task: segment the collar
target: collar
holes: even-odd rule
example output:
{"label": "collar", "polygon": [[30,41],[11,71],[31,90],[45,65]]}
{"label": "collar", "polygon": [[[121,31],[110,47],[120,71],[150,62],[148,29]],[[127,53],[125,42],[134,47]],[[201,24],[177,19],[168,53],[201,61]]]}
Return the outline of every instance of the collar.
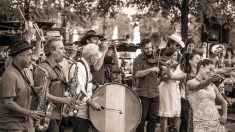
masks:
{"label": "collar", "polygon": [[[149,58],[143,53],[141,53],[140,56],[141,59],[148,60]],[[154,53],[152,58],[154,58],[155,54]]]}
{"label": "collar", "polygon": [[57,66],[61,67],[58,63],[54,63],[48,59],[44,60],[47,61],[51,67],[51,68],[55,68],[53,67]]}

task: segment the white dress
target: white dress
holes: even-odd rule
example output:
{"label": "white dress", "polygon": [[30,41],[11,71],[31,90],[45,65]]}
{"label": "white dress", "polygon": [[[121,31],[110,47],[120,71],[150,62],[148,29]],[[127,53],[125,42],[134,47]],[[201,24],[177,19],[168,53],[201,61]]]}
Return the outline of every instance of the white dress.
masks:
{"label": "white dress", "polygon": [[179,87],[179,82],[177,81],[172,80],[168,80],[166,81],[162,81],[159,86],[159,110],[158,115],[162,117],[180,117],[181,107],[181,97]]}

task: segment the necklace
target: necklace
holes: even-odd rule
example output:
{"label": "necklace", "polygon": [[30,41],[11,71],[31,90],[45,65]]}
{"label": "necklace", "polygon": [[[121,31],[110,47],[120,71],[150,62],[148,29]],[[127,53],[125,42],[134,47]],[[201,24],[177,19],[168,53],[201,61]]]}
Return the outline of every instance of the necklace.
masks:
{"label": "necklace", "polygon": [[200,82],[202,81],[196,77],[194,78]]}

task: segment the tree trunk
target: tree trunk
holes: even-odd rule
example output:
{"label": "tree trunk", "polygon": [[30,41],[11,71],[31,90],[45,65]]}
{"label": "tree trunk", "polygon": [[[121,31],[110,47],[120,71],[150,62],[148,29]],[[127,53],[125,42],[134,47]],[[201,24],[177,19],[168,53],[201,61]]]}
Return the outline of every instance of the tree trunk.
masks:
{"label": "tree trunk", "polygon": [[188,3],[189,5],[189,0],[184,0],[182,1],[181,12],[181,31],[182,41],[185,42],[187,40],[188,36],[188,17],[189,11],[189,7]]}
{"label": "tree trunk", "polygon": [[30,4],[31,0],[25,0],[25,5],[24,10],[25,14],[25,18],[28,22],[30,19]]}

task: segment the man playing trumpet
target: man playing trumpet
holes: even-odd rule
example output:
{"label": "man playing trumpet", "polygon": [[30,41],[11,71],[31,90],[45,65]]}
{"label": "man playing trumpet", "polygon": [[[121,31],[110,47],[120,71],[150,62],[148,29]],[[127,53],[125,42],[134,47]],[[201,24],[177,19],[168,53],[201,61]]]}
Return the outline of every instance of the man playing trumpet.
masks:
{"label": "man playing trumpet", "polygon": [[102,55],[98,60],[97,58],[97,63],[95,64],[90,67],[91,68],[91,72],[93,77],[93,83],[98,86],[99,85],[103,85],[105,82],[105,76],[104,78],[105,72],[104,74],[105,70],[103,63],[104,65],[104,60],[106,53],[108,50],[108,44],[106,43],[102,43],[101,44],[100,39],[103,38],[103,35],[98,34],[93,30],[89,30],[89,32],[88,30],[83,38],[82,37],[80,42],[82,46],[83,45],[86,45],[90,43],[97,44],[95,45],[99,46],[99,50],[102,54]]}

